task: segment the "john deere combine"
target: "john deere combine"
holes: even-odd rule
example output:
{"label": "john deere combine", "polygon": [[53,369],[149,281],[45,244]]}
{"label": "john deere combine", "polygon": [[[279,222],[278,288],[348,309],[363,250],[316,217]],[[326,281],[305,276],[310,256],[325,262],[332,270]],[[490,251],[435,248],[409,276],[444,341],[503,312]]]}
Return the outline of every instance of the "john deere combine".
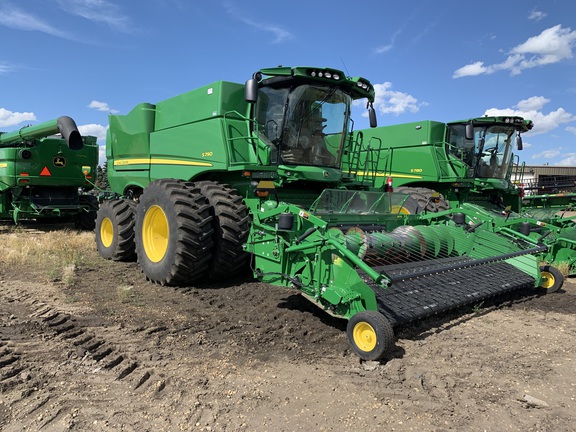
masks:
{"label": "john deere combine", "polygon": [[[521,134],[532,129],[533,123],[520,117],[486,117],[446,123],[425,121],[393,125],[358,131],[356,143],[363,151],[351,152],[349,160],[344,160],[344,170],[365,178],[377,188],[406,193],[418,201],[420,211],[434,212],[459,209],[470,217],[469,222],[475,224],[483,221],[482,229],[497,231],[503,228],[516,232],[518,236],[529,235],[536,239],[541,239],[549,247],[546,253],[539,256],[542,260],[558,265],[562,264],[576,273],[576,217],[564,217],[558,212],[570,208],[573,197],[569,195],[548,196],[547,206],[542,205],[540,200],[526,201],[522,190],[512,180],[512,167],[519,158],[512,153],[515,145],[520,151],[522,147]],[[353,159],[360,159],[360,164]]]}
{"label": "john deere combine", "polygon": [[34,219],[48,221],[56,221],[74,217],[77,227],[85,229],[94,229],[97,204],[95,197],[83,194],[94,187],[91,178],[95,175],[98,158],[98,148],[95,137],[81,136],[74,122],[70,117],[62,116],[57,119],[32,126],[27,126],[12,132],[0,133],[0,218],[11,219],[16,223],[22,219]]}
{"label": "john deere combine", "polygon": [[376,123],[373,109],[374,91],[368,79],[347,77],[336,69],[305,67],[260,69],[245,85],[220,81],[155,104],[141,103],[126,115],[111,115],[107,142],[108,176],[111,187],[124,198],[103,202],[97,216],[96,243],[102,257],[124,261],[136,257],[140,268],[149,280],[164,285],[184,285],[208,278],[216,280],[228,278],[250,265],[255,276],[265,282],[296,289],[328,312],[349,320],[348,336],[353,349],[363,359],[377,359],[389,352],[394,342],[393,326],[520,288],[539,286],[543,279],[535,255],[547,248],[532,239],[475,229],[454,216],[432,215],[426,220],[412,213],[418,204],[405,194],[378,192],[352,174],[342,174],[342,156],[354,150],[350,113],[353,100],[366,99],[372,126]]}

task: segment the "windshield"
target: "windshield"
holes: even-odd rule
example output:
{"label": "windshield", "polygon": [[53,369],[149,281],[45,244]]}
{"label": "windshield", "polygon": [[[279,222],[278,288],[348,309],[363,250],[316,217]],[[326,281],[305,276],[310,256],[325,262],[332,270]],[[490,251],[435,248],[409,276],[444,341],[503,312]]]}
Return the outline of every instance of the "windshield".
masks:
{"label": "windshield", "polygon": [[513,126],[507,125],[478,126],[474,128],[474,139],[470,140],[466,139],[465,124],[449,125],[447,141],[449,145],[449,152],[463,161],[470,167],[468,177],[505,179],[507,175],[509,165],[512,158],[512,137],[516,131]]}
{"label": "windshield", "polygon": [[277,163],[292,165],[308,165],[334,167],[339,167],[341,154],[348,122],[348,115],[351,102],[351,97],[336,87],[301,85],[293,89],[264,87],[260,91],[256,111],[260,138],[269,145],[274,147],[272,154],[277,154]]}

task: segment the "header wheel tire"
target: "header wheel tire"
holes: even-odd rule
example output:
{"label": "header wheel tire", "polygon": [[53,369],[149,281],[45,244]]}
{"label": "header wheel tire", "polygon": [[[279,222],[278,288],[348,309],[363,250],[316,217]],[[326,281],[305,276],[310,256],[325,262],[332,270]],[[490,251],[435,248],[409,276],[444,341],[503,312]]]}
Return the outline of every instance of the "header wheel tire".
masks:
{"label": "header wheel tire", "polygon": [[542,292],[547,294],[552,293],[557,291],[563,286],[564,278],[563,274],[557,268],[552,266],[547,265],[540,267],[541,275],[543,279],[539,287]]}
{"label": "header wheel tire", "polygon": [[391,352],[394,346],[394,333],[390,323],[381,313],[367,309],[352,316],[347,325],[347,336],[353,350],[362,360],[378,360]]}

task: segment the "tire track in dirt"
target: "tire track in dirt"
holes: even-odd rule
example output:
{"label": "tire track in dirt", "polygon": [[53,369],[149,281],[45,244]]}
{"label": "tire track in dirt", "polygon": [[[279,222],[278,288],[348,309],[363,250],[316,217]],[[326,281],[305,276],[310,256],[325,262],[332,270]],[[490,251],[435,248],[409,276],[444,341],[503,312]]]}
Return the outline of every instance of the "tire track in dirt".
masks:
{"label": "tire track in dirt", "polygon": [[[153,380],[156,365],[139,354],[143,342],[136,332],[114,330],[110,337],[106,324],[59,310],[48,302],[37,298],[29,293],[15,291],[10,283],[2,282],[3,301],[0,305],[0,391],[3,395],[3,402],[0,406],[0,425],[2,427],[2,417],[25,419],[22,423],[18,422],[10,424],[33,429],[44,428],[57,422],[69,426],[74,423],[73,403],[67,397],[67,391],[57,392],[58,385],[51,384],[56,380],[64,387],[82,387],[87,380],[95,388],[103,392],[112,385],[130,398],[145,397],[161,398],[167,385],[165,379]],[[163,332],[159,327],[140,331],[145,336]]]}

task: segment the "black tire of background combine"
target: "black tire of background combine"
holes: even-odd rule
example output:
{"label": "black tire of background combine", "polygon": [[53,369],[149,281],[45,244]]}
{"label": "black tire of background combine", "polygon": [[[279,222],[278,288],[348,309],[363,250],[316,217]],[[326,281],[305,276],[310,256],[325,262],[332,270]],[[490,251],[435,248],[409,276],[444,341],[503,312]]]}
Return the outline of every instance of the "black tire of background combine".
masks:
{"label": "black tire of background combine", "polygon": [[429,200],[436,191],[428,188],[402,186],[400,187],[394,188],[394,192],[404,193],[410,195],[418,204],[419,208],[419,212],[426,210],[429,212],[436,212],[448,210],[450,207],[449,202],[445,200],[443,195],[440,194],[438,203]]}
{"label": "black tire of background combine", "polygon": [[89,206],[90,210],[86,211],[83,211],[76,215],[74,219],[76,228],[81,230],[92,231],[95,229],[95,222],[99,205],[96,197],[92,195],[79,195],[79,201],[80,205]]}
{"label": "black tire of background combine", "polygon": [[[102,257],[116,261],[134,261],[136,256],[135,251],[134,228],[135,222],[134,222],[137,204],[134,200],[120,199],[111,199],[103,202],[97,214],[95,234],[96,239],[97,249]],[[104,219],[109,219],[112,224],[114,233],[112,243],[107,247],[103,244],[101,236],[101,227]]]}
{"label": "black tire of background combine", "polygon": [[[201,194],[200,189],[191,183],[180,180],[170,179],[161,179],[153,182],[148,185],[141,196],[137,207],[135,221],[135,237],[137,260],[140,269],[150,281],[163,285],[182,286],[195,281],[204,276],[209,267],[212,257],[213,239],[212,220],[206,198]],[[147,255],[142,240],[142,233],[144,217],[151,206],[159,206],[166,216],[170,230],[167,249],[163,258],[158,262],[151,261]]]}
{"label": "black tire of background combine", "polygon": [[247,240],[249,232],[249,223],[248,210],[241,197],[236,190],[227,185],[212,181],[200,181],[193,183],[200,188],[201,192],[206,198],[210,206],[210,213],[213,217],[212,221],[214,248],[212,252],[212,261],[208,273],[209,278],[213,280],[223,280],[237,275],[247,269],[249,254],[243,250],[242,246]]}

